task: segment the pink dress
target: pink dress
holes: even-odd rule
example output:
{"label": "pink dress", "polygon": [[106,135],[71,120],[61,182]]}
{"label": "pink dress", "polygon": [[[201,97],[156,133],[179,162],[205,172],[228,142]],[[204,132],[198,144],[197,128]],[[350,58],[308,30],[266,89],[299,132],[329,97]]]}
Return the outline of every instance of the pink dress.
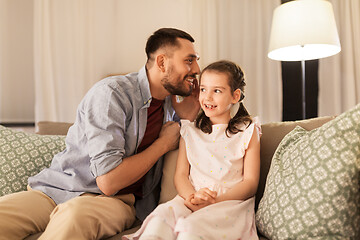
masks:
{"label": "pink dress", "polygon": [[[196,190],[206,187],[217,192],[219,196],[239,182],[243,181],[243,158],[254,131],[255,127],[259,130],[254,132],[260,134],[260,124],[257,118],[254,118],[253,123],[247,128],[243,127],[244,131],[233,135],[226,136],[225,131],[228,124],[221,124],[213,125],[213,130],[211,134],[204,133],[199,129],[195,127],[194,123],[187,120],[181,120],[182,126],[180,132],[185,141],[186,147],[187,157],[191,167],[189,178]],[[254,202],[256,198],[253,197],[245,201],[235,200],[229,200],[210,205],[195,212],[191,212],[184,204],[184,199],[177,195],[175,198],[165,203],[158,206],[145,220],[142,226],[133,236],[127,239],[137,239],[144,230],[148,222],[155,216],[163,218],[166,223],[171,226],[176,233],[181,232],[189,232],[200,237],[200,238],[209,240],[232,239],[236,240],[241,239],[251,240],[258,239],[255,223]]]}

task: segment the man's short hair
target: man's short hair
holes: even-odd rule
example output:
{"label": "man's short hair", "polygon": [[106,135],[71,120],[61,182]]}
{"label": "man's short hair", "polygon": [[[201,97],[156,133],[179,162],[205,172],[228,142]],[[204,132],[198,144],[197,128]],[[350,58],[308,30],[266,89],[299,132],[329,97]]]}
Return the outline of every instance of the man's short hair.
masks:
{"label": "man's short hair", "polygon": [[148,39],[146,45],[145,52],[146,50],[147,59],[148,63],[151,59],[153,54],[159,49],[167,46],[178,47],[181,45],[180,44],[177,40],[177,38],[187,39],[191,42],[195,41],[191,35],[181,30],[173,28],[161,28],[153,33]]}

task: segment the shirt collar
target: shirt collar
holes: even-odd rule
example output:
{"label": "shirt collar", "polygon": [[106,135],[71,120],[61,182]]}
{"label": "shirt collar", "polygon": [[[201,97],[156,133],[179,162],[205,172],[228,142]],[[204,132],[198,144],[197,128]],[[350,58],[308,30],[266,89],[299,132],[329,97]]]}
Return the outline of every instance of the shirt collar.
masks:
{"label": "shirt collar", "polygon": [[138,74],[138,78],[140,89],[140,90],[142,97],[142,102],[144,105],[145,106],[149,107],[152,98],[150,90],[149,81],[146,73],[146,69],[144,65],[139,71]]}

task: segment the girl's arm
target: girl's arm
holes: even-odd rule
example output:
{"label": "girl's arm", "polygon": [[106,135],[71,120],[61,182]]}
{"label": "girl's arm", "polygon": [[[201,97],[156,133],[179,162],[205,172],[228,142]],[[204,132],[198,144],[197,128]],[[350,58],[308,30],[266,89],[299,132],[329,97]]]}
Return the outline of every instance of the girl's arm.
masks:
{"label": "girl's arm", "polygon": [[181,137],[180,139],[178,155],[176,166],[176,169],[174,177],[174,184],[176,189],[178,193],[182,198],[186,199],[190,196],[195,193],[195,190],[191,183],[189,179],[190,167],[186,154],[185,142],[183,138]]}
{"label": "girl's arm", "polygon": [[244,172],[243,181],[240,182],[233,187],[224,194],[217,197],[215,202],[219,202],[227,200],[245,200],[255,195],[256,193],[260,175],[260,143],[259,130],[255,127],[250,141],[244,157]]}

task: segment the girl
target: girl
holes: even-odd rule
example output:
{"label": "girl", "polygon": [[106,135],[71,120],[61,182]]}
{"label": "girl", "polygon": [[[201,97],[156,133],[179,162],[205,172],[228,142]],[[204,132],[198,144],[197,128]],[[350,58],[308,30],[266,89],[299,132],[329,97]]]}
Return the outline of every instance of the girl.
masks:
{"label": "girl", "polygon": [[[256,192],[259,179],[260,167],[260,124],[256,118],[252,119],[241,102],[244,98],[244,75],[240,67],[229,61],[218,61],[207,66],[200,75],[200,92],[199,99],[202,111],[195,121],[182,120],[180,145],[174,181],[178,194],[174,199],[157,207],[145,220],[142,226],[130,239],[201,239],[205,240],[234,239],[258,239],[254,219],[254,196]],[[232,119],[230,112],[231,106],[240,101],[240,107]]]}

